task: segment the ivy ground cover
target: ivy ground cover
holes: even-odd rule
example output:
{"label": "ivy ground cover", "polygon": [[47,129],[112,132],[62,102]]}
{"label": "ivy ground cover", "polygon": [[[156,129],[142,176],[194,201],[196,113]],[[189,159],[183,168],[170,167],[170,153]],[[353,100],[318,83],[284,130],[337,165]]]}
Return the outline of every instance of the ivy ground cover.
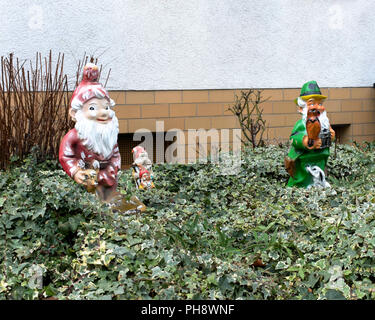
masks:
{"label": "ivy ground cover", "polygon": [[324,190],[312,188],[308,190],[286,187],[288,176],[283,166],[283,160],[288,148],[273,146],[243,151],[240,171],[234,175],[224,175],[217,164],[195,164],[191,165],[163,164],[154,166],[156,190],[136,191],[129,171],[121,172],[119,179],[119,188],[125,197],[136,194],[148,207],[147,213],[125,214],[113,211],[71,180],[61,169],[55,160],[38,164],[35,156],[31,156],[22,164],[0,173],[0,299],[41,299],[52,297],[60,299],[375,299],[375,174],[373,167],[375,153],[371,144],[364,148],[339,144],[329,159],[327,179],[333,187]]}

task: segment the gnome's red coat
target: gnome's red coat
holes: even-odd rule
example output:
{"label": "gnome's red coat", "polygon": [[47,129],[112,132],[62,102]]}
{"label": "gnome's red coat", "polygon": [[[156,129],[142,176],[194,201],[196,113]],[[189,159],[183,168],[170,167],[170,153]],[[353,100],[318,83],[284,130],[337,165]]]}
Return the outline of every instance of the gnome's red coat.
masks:
{"label": "gnome's red coat", "polygon": [[103,186],[116,188],[117,184],[117,173],[120,168],[121,160],[118,145],[116,144],[113,149],[111,154],[106,159],[101,155],[89,150],[83,145],[82,141],[78,136],[78,131],[74,128],[67,133],[62,140],[59,151],[59,160],[65,172],[71,177],[82,167],[77,166],[80,160],[81,160],[89,164],[96,160],[100,163],[100,168],[98,176],[98,184]]}

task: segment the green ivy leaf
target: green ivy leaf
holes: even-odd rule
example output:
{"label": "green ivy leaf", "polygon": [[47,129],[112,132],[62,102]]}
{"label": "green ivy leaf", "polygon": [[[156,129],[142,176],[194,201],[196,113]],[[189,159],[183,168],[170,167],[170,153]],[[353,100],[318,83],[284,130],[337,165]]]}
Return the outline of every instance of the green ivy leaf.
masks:
{"label": "green ivy leaf", "polygon": [[325,295],[326,299],[331,300],[346,300],[346,299],[342,293],[340,291],[336,290],[328,289]]}

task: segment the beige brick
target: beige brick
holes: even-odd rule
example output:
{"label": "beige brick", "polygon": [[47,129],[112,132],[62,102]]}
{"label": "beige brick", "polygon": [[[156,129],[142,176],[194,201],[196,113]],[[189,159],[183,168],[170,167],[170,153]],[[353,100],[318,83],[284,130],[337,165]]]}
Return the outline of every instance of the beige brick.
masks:
{"label": "beige brick", "polygon": [[155,103],[181,103],[182,101],[182,92],[180,91],[155,91]]}
{"label": "beige brick", "polygon": [[125,104],[125,95],[126,95],[125,91],[109,91],[110,98],[114,100],[116,104]]}
{"label": "beige brick", "polygon": [[233,114],[229,109],[229,107],[232,105],[228,104],[223,104],[223,115],[226,116],[233,116]]}
{"label": "beige brick", "polygon": [[[339,143],[344,144],[350,144],[353,140],[353,136],[342,136],[344,137],[340,137],[340,139]],[[334,149],[332,149],[333,151],[334,153]]]}
{"label": "beige brick", "polygon": [[202,117],[204,118],[198,117],[193,117],[189,118],[186,118],[185,121],[185,129],[198,129],[202,128],[203,129],[210,129],[211,127],[211,118],[209,117]]}
{"label": "beige brick", "polygon": [[270,140],[271,140],[275,138],[275,128],[273,128],[267,127],[265,131],[263,136],[264,138],[265,139],[269,141]]}
{"label": "beige brick", "polygon": [[341,100],[328,100],[323,103],[323,105],[325,108],[328,114],[332,112],[340,112],[341,110]]}
{"label": "beige brick", "polygon": [[232,90],[210,90],[209,93],[209,101],[212,102],[228,102],[233,103],[234,101],[234,91]]}
{"label": "beige brick", "polygon": [[353,112],[353,123],[364,123],[375,122],[375,113],[373,112]]}
{"label": "beige brick", "polygon": [[375,88],[371,87],[367,87],[363,88],[351,88],[351,97],[354,99],[374,99],[375,97]]}
{"label": "beige brick", "polygon": [[343,100],[341,105],[341,109],[343,112],[348,111],[362,111],[362,101],[360,100]]}
{"label": "beige brick", "polygon": [[282,139],[289,139],[290,135],[292,131],[293,127],[292,126],[290,127],[283,127],[275,128],[275,136]]}
{"label": "beige brick", "polygon": [[[267,101],[260,104],[259,103],[259,108],[263,110],[263,114],[271,114],[273,111],[273,103],[268,101]],[[233,114],[229,109],[230,104],[224,104],[224,110],[223,115],[233,115]],[[244,112],[244,114],[247,114],[247,112]],[[250,104],[249,108],[251,106]]]}
{"label": "beige brick", "polygon": [[327,88],[320,88],[322,95],[327,96],[325,97],[329,98],[329,89]]}
{"label": "beige brick", "polygon": [[273,127],[287,126],[286,125],[286,116],[283,114],[270,114],[268,115],[264,115],[263,118],[266,122],[266,126]]}
{"label": "beige brick", "polygon": [[289,139],[292,128],[283,127],[281,128],[270,128],[268,132],[265,132],[264,137],[267,141],[267,143],[271,144],[276,145],[280,143],[286,143]]}
{"label": "beige brick", "polygon": [[343,112],[339,113],[329,113],[328,115],[331,124],[348,124],[352,123],[352,114],[354,114],[355,113],[347,112]]}
{"label": "beige brick", "polygon": [[170,107],[170,117],[182,117],[195,116],[196,114],[196,104],[171,104]]}
{"label": "beige brick", "polygon": [[227,128],[239,128],[239,124],[237,118],[234,116],[224,116],[220,117],[213,117],[212,120],[212,128],[218,129]]}
{"label": "beige brick", "polygon": [[119,133],[128,133],[128,120],[119,120]]}
{"label": "beige brick", "polygon": [[363,131],[362,132],[363,135],[375,135],[375,123],[372,123],[368,124],[363,124],[362,127]]}
{"label": "beige brick", "polygon": [[206,104],[198,104],[197,109],[198,113],[196,114],[199,116],[212,116],[223,115],[223,112],[224,106],[225,105],[216,103],[217,104],[208,103]]}
{"label": "beige brick", "polygon": [[[204,143],[205,136],[207,145],[210,145],[212,143],[220,143],[220,131],[218,130],[212,129],[206,130],[205,128],[204,136],[203,134],[200,138],[198,134],[199,133],[197,129],[193,129],[192,128],[193,132],[186,131],[185,134],[185,143],[191,145],[191,144],[195,144],[198,140],[202,143]],[[194,140],[192,140],[194,136],[195,134],[197,138]],[[213,130],[212,133],[208,131]]]}
{"label": "beige brick", "polygon": [[269,101],[282,101],[283,99],[283,89],[266,89],[262,92],[262,96],[264,99],[269,98],[268,102]]}
{"label": "beige brick", "polygon": [[263,109],[263,114],[269,114],[273,113],[273,104],[274,103],[266,101],[268,102],[265,102],[259,105],[260,109]]}
{"label": "beige brick", "polygon": [[142,118],[156,118],[169,117],[169,105],[167,104],[153,104],[151,105],[144,105],[141,107],[142,111]]}
{"label": "beige brick", "polygon": [[138,105],[116,105],[114,108],[117,118],[121,119],[140,118],[141,116],[140,110],[140,106]]}
{"label": "beige brick", "polygon": [[[242,90],[244,92],[246,92],[250,89],[235,89],[237,90],[233,90],[234,97],[241,98],[242,94]],[[235,101],[235,100],[236,99],[232,100]]]}
{"label": "beige brick", "polygon": [[129,126],[128,124],[129,132],[134,132],[140,129],[147,129],[153,131],[151,132],[155,132],[156,128],[156,119],[137,119],[133,120],[129,120]]}
{"label": "beige brick", "polygon": [[363,125],[361,124],[353,124],[352,126],[351,124],[352,130],[352,134],[355,135],[362,135],[363,133]]}
{"label": "beige brick", "polygon": [[300,114],[298,113],[294,114],[289,114],[285,116],[285,125],[288,126],[294,127],[295,123],[302,118]]}
{"label": "beige brick", "polygon": [[175,118],[171,119],[172,118],[168,119],[163,119],[164,123],[164,130],[167,131],[173,129],[179,129],[184,130],[185,126],[185,118]]}
{"label": "beige brick", "polygon": [[[239,100],[242,96],[242,92],[247,93],[252,89],[248,89],[244,88],[246,89],[239,89],[233,90],[234,96],[234,97],[238,96],[237,97]],[[263,91],[260,89],[253,89],[255,94],[258,90]],[[264,99],[262,92],[261,94],[262,100]],[[255,97],[254,93],[253,95],[250,96]],[[235,101],[235,100],[236,99],[232,100]]]}
{"label": "beige brick", "polygon": [[350,99],[351,95],[351,91],[350,88],[329,88],[329,99]]}
{"label": "beige brick", "polygon": [[126,94],[126,104],[151,104],[155,102],[154,95],[154,91],[127,91]]}
{"label": "beige brick", "polygon": [[363,100],[363,111],[375,111],[375,99],[370,99],[372,100]]}
{"label": "beige brick", "polygon": [[297,113],[298,111],[297,105],[293,102],[292,101],[290,102],[287,101],[283,102],[278,102],[273,104],[273,113]]}
{"label": "beige brick", "polygon": [[208,90],[185,90],[183,91],[182,92],[182,102],[185,103],[197,103],[208,102]]}
{"label": "beige brick", "polygon": [[299,97],[301,89],[284,89],[284,95],[283,97],[285,101],[294,101],[295,98]]}

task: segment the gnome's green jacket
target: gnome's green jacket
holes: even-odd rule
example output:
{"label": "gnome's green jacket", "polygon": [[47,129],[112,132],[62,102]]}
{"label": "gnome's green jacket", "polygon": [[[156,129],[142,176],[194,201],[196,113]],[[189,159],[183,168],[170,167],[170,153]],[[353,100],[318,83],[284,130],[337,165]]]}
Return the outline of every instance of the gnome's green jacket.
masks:
{"label": "gnome's green jacket", "polygon": [[290,177],[287,186],[291,186],[306,187],[312,183],[312,178],[311,174],[306,171],[305,167],[308,165],[312,166],[317,165],[324,171],[330,152],[329,151],[329,147],[321,149],[314,149],[310,150],[303,145],[303,138],[307,133],[305,124],[302,119],[297,121],[293,129],[290,137],[291,143],[291,147],[288,154],[289,158],[295,161],[295,166],[294,177]]}

